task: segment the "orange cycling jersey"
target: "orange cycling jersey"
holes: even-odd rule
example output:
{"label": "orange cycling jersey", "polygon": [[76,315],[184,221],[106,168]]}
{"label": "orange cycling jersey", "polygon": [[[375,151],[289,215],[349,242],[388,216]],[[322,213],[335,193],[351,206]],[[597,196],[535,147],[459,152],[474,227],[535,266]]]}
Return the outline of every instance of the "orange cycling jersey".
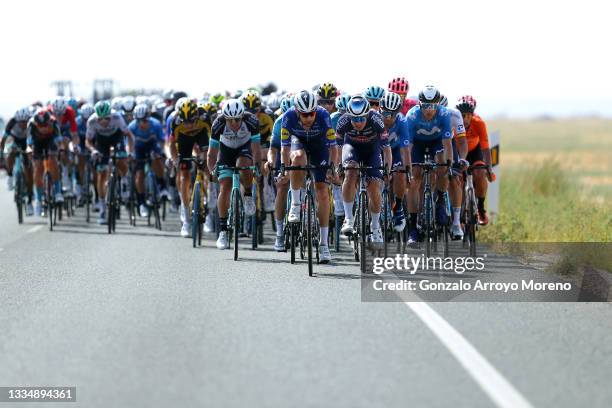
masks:
{"label": "orange cycling jersey", "polygon": [[468,144],[468,151],[473,151],[480,143],[480,148],[484,150],[489,148],[489,144],[487,131],[485,122],[481,119],[478,115],[474,114],[469,127],[466,131],[467,142]]}

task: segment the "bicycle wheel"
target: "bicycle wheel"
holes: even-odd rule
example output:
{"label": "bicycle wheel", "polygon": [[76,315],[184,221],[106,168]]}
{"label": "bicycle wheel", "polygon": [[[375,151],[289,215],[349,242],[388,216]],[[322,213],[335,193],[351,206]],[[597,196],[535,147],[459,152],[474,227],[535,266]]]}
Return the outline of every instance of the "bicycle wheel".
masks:
{"label": "bicycle wheel", "polygon": [[113,224],[115,221],[115,198],[116,190],[115,185],[116,181],[114,172],[113,172],[110,179],[108,183],[107,194],[107,224],[108,234],[112,234],[114,230]]}
{"label": "bicycle wheel", "polygon": [[290,234],[290,262],[291,264],[295,264],[296,254],[297,238],[298,230],[298,225],[294,223],[290,223],[292,224],[289,224]]}
{"label": "bicycle wheel", "polygon": [[305,199],[306,221],[306,244],[307,248],[308,270],[309,276],[313,276],[313,227],[313,202],[312,204],[313,197],[310,195],[310,191],[307,191]]}
{"label": "bicycle wheel", "polygon": [[201,186],[200,182],[196,182],[193,188],[192,211],[192,243],[194,248],[196,248],[198,241],[199,226],[200,220],[199,221],[200,214],[201,190]]}
{"label": "bicycle wheel", "polygon": [[335,216],[334,227],[334,248],[336,252],[340,252],[340,248],[341,230],[343,221],[343,217],[339,216]]}
{"label": "bicycle wheel", "polygon": [[425,239],[425,250],[427,258],[431,257],[432,252],[433,236],[434,233],[433,228],[433,216],[434,218],[433,209],[433,203],[432,198],[430,192],[426,192],[424,200],[424,209],[425,215],[424,219]]}
{"label": "bicycle wheel", "polygon": [[240,224],[241,219],[240,208],[241,205],[240,200],[240,190],[236,189],[232,191],[233,198],[232,201],[232,207],[234,226],[233,224],[234,237],[233,235],[234,241],[234,260],[236,261],[238,258],[238,249],[239,233],[241,226],[241,222]]}
{"label": "bicycle wheel", "polygon": [[84,187],[83,196],[85,201],[86,211],[86,222],[89,223],[91,214],[91,202],[92,198],[91,189],[91,176],[90,165],[86,162],[85,166],[84,177],[84,182],[85,186]]}
{"label": "bicycle wheel", "polygon": [[361,223],[359,215],[361,210],[360,204],[358,200],[355,212],[355,219],[353,227],[353,234],[349,238],[350,241],[352,238],[353,244],[354,258],[358,263],[360,260],[360,250],[359,246],[360,242],[359,236],[360,232],[360,227]]}
{"label": "bicycle wheel", "polygon": [[129,190],[128,207],[127,205],[128,210],[128,214],[130,225],[136,226],[136,219],[137,205],[136,192],[135,181],[135,177],[132,171],[130,170],[128,175],[129,179]]}
{"label": "bicycle wheel", "polygon": [[383,235],[384,257],[387,258],[388,256],[388,244],[389,228],[391,224],[389,219],[390,215],[390,211],[389,194],[388,190],[385,188],[382,193],[382,214],[383,223],[382,221]]}
{"label": "bicycle wheel", "polygon": [[44,189],[46,197],[46,210],[47,216],[49,220],[49,230],[53,232],[54,216],[54,197],[52,193],[52,187],[53,185],[50,172],[45,172],[44,177]]}
{"label": "bicycle wheel", "polygon": [[366,193],[363,191],[359,193],[359,203],[360,211],[358,215],[360,222],[359,230],[360,240],[360,265],[361,273],[364,274],[366,273],[366,254],[367,232],[367,213],[368,209],[367,204],[367,198]]}
{"label": "bicycle wheel", "polygon": [[23,173],[21,170],[14,172],[15,186],[15,191],[14,195],[17,208],[18,218],[18,223],[21,224],[23,223],[23,207],[24,187],[25,183],[24,182],[24,178]]}

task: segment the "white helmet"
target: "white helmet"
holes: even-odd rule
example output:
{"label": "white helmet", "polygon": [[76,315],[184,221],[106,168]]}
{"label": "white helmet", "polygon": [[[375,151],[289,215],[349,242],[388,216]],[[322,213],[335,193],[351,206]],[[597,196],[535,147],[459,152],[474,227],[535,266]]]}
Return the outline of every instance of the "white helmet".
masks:
{"label": "white helmet", "polygon": [[63,115],[66,110],[68,106],[67,100],[60,96],[53,100],[52,105],[53,110],[54,114],[59,115]]}
{"label": "white helmet", "polygon": [[28,121],[31,115],[30,116],[30,111],[28,107],[20,109],[15,113],[14,117],[16,121],[20,122],[24,121]]}
{"label": "white helmet", "polygon": [[439,103],[441,95],[439,91],[435,86],[431,85],[426,85],[424,89],[419,93],[419,103]]}
{"label": "white helmet", "polygon": [[122,103],[122,107],[125,112],[132,112],[136,106],[136,102],[134,97],[130,95],[124,97]]}
{"label": "white helmet", "polygon": [[[189,101],[189,98],[187,97],[182,97],[177,100],[175,104],[175,109],[176,111],[180,110],[180,108],[185,102]],[[147,103],[146,101],[145,103]]]}
{"label": "white helmet", "polygon": [[381,101],[381,108],[390,111],[394,111],[398,110],[402,106],[402,102],[401,98],[398,93],[391,92],[387,92]]}
{"label": "white helmet", "polygon": [[357,117],[369,115],[368,114],[370,110],[370,105],[367,99],[361,94],[356,95],[352,96],[347,105],[347,111],[349,115]]}
{"label": "white helmet", "polygon": [[121,97],[114,97],[111,101],[111,109],[115,111],[119,111],[122,110],[122,103],[123,101]]}
{"label": "white helmet", "polygon": [[80,114],[86,121],[95,111],[94,106],[88,103],[85,103],[80,109]]}
{"label": "white helmet", "polygon": [[148,97],[146,96],[140,95],[135,98],[135,104],[137,105],[145,103],[147,103],[148,99]]}
{"label": "white helmet", "polygon": [[237,99],[230,99],[224,104],[222,112],[225,118],[241,118],[245,111],[244,105],[241,100]]}
{"label": "white helmet", "polygon": [[146,118],[149,113],[149,108],[147,104],[138,104],[134,109],[133,115],[134,114],[134,119],[142,119]]}
{"label": "white helmet", "polygon": [[315,94],[312,91],[304,90],[294,96],[294,104],[297,111],[303,113],[307,113],[315,111],[317,107],[317,99]]}

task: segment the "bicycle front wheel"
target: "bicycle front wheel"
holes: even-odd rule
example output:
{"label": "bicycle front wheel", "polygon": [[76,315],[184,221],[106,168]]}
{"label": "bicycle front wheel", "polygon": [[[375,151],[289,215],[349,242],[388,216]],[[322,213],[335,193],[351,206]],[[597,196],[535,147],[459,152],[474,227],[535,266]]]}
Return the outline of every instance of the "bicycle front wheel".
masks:
{"label": "bicycle front wheel", "polygon": [[241,217],[240,212],[240,194],[239,190],[234,190],[232,194],[233,194],[232,206],[233,220],[233,227],[234,249],[234,260],[236,261],[238,258],[238,245],[240,226],[241,228],[240,221]]}
{"label": "bicycle front wheel", "polygon": [[200,219],[199,221],[200,213],[200,207],[199,203],[201,202],[200,198],[201,194],[201,186],[199,182],[196,182],[193,189],[192,210],[192,240],[193,248],[196,248],[199,238],[198,234],[200,230],[199,227]]}

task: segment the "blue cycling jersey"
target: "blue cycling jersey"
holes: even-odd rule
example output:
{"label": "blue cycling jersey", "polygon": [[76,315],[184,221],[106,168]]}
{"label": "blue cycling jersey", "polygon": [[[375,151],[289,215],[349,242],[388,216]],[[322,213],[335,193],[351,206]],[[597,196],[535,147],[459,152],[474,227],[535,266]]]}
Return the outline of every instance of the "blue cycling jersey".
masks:
{"label": "blue cycling jersey", "polygon": [[172,134],[172,124],[176,115],[176,111],[172,111],[167,117],[166,119],[165,126],[165,131],[166,139],[169,139]]}
{"label": "blue cycling jersey", "polygon": [[76,119],[77,127],[77,131],[78,135],[81,140],[84,140],[86,136],[87,126],[87,120],[84,119],[83,116],[79,115]]}
{"label": "blue cycling jersey", "polygon": [[148,126],[147,130],[142,130],[138,124],[137,120],[133,120],[129,125],[128,128],[132,133],[134,135],[136,144],[144,144],[156,140],[160,142],[160,143],[164,141],[164,137],[163,130],[161,123],[157,119],[153,118],[147,118]]}
{"label": "blue cycling jersey", "polygon": [[284,115],[285,114],[281,114],[275,121],[273,126],[272,133],[271,144],[269,145],[273,148],[279,149],[280,151],[281,145],[281,135],[282,119]]}
{"label": "blue cycling jersey", "polygon": [[335,132],[332,127],[329,113],[323,108],[317,106],[315,121],[309,130],[304,129],[300,122],[298,113],[294,106],[286,111],[283,117],[281,128],[281,146],[291,146],[291,137],[294,136],[302,142],[308,143],[317,139],[325,141],[328,146],[336,145]]}
{"label": "blue cycling jersey", "polygon": [[408,130],[409,139],[410,143],[427,142],[439,141],[439,140],[452,138],[451,114],[445,107],[439,106],[437,111],[433,119],[428,121],[423,116],[419,105],[417,105],[408,112],[406,117]]}
{"label": "blue cycling jersey", "polygon": [[391,148],[394,149],[398,147],[407,147],[410,143],[407,119],[400,113],[397,116],[394,124],[388,130],[388,137],[389,143]]}
{"label": "blue cycling jersey", "polygon": [[342,113],[338,111],[334,112],[330,115],[333,129],[335,130],[337,129],[337,125],[340,118],[344,113]]}

